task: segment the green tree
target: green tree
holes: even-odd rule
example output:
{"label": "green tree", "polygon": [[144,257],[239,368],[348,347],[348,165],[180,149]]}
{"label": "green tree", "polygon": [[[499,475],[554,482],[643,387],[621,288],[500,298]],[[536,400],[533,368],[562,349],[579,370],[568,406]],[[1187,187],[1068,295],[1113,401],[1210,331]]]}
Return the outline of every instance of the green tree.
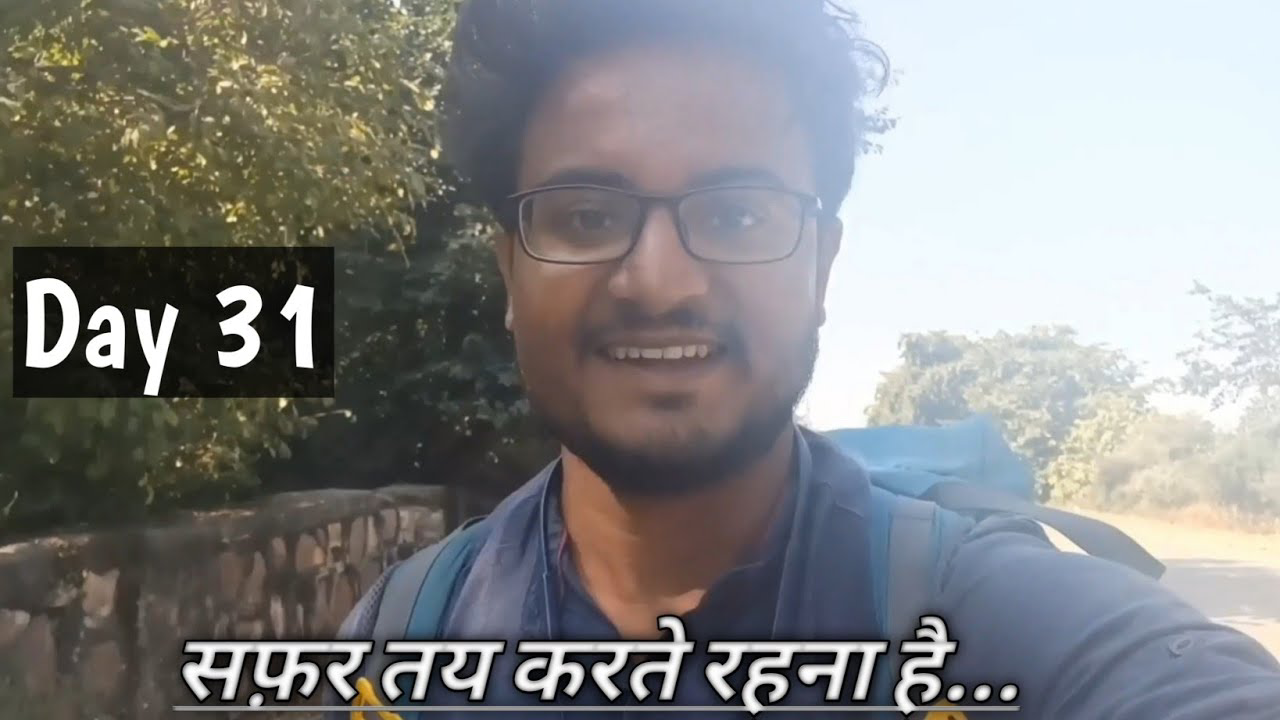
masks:
{"label": "green tree", "polygon": [[[137,3],[130,0],[53,0],[0,5],[0,237],[17,245],[279,245],[331,243],[406,267],[415,238],[445,257],[475,254],[465,238],[455,244],[414,230],[415,207],[453,218],[449,181],[437,164],[434,106],[455,11],[450,0],[245,0],[231,4],[194,0]],[[257,486],[256,460],[289,454],[291,442],[343,408],[272,400],[6,400],[0,400],[0,531],[86,520],[122,520],[177,503],[218,502],[243,495]],[[0,345],[13,342],[11,272],[0,272]],[[423,360],[431,372],[459,372],[434,356]],[[11,398],[11,369],[4,366],[1,397]],[[445,273],[471,271],[466,263],[445,264]],[[458,339],[453,345],[430,350],[457,354]],[[343,359],[345,378],[355,361]]]}
{"label": "green tree", "polygon": [[905,335],[900,342],[902,365],[884,376],[867,416],[871,424],[938,424],[958,420],[975,413],[988,414],[1001,420],[1011,444],[1042,473],[1060,455],[1078,420],[1090,414],[1090,399],[1105,393],[1132,398],[1140,406],[1145,394],[1135,387],[1138,371],[1123,353],[1102,346],[1081,344],[1072,328],[1035,328],[1020,334],[1001,332],[989,337],[970,338],[941,332]]}
{"label": "green tree", "polygon": [[1147,411],[1139,414],[1125,399],[1103,396],[1097,413],[1077,424],[1062,455],[1052,464],[1047,477],[1055,498],[1113,510],[1171,510],[1200,505],[1226,510],[1235,517],[1280,517],[1280,419],[1246,424],[1233,433],[1221,433],[1208,421],[1196,415],[1170,415]]}
{"label": "green tree", "polygon": [[1186,371],[1171,384],[1174,389],[1208,399],[1215,408],[1241,402],[1243,411],[1236,431],[1222,437],[1207,461],[1210,474],[1198,481],[1202,500],[1244,515],[1280,517],[1280,293],[1273,299],[1253,297],[1240,298],[1214,292],[1198,282],[1191,293],[1208,302],[1211,314],[1209,325],[1196,334],[1196,343],[1180,355]]}
{"label": "green tree", "polygon": [[1211,307],[1211,324],[1196,335],[1196,344],[1180,355],[1187,369],[1180,382],[1182,390],[1209,399],[1217,406],[1242,400],[1254,402],[1254,412],[1272,411],[1280,407],[1280,293],[1272,300],[1252,297],[1238,298],[1214,292],[1198,282],[1191,294],[1205,299]]}
{"label": "green tree", "polygon": [[1061,450],[1045,470],[1044,481],[1053,501],[1097,505],[1101,500],[1100,473],[1099,464],[1102,459],[1117,450],[1130,436],[1149,411],[1143,399],[1137,393],[1105,391],[1085,399],[1080,415],[1063,444]]}
{"label": "green tree", "polygon": [[1246,516],[1280,518],[1280,416],[1272,414],[1268,420],[1258,419],[1243,423],[1239,430],[1223,438],[1210,459],[1213,474],[1207,483],[1213,504]]}
{"label": "green tree", "polygon": [[1181,508],[1198,503],[1214,502],[1212,456],[1218,444],[1218,435],[1211,423],[1196,415],[1181,415],[1151,414],[1139,421],[1130,431],[1124,442],[1098,461],[1098,501],[1107,508],[1118,509],[1138,508],[1159,509]]}
{"label": "green tree", "polygon": [[549,457],[545,438],[531,423],[503,321],[506,298],[493,261],[490,226],[483,215],[447,201],[426,208],[418,219],[421,240],[409,246],[403,259],[399,252],[347,251],[339,256],[339,267],[343,269],[337,320],[337,345],[343,350],[338,370],[338,411],[322,417],[316,430],[296,447],[288,461],[268,463],[263,476],[271,490],[321,485],[368,487],[404,482],[461,485],[506,485]]}

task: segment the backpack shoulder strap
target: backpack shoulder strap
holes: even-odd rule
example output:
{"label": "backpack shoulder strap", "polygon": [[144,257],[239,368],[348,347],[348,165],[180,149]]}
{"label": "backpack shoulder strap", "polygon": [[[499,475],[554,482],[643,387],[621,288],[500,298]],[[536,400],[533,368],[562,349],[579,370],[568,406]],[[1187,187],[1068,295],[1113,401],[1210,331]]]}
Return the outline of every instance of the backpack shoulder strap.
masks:
{"label": "backpack shoulder strap", "polygon": [[[959,540],[966,527],[964,518],[933,503],[904,496],[873,486],[872,517],[872,579],[881,631],[890,644],[887,656],[888,668],[895,675],[902,661],[898,649],[902,641],[913,639],[921,616],[926,613],[940,586],[946,556]],[[882,672],[883,677],[893,676]]]}
{"label": "backpack shoulder strap", "polygon": [[[409,605],[407,619],[403,636],[409,639],[439,639],[445,618],[457,589],[465,578],[465,570],[477,547],[481,544],[487,535],[488,525],[480,517],[466,521],[453,532],[451,541],[442,542],[439,551],[423,572],[416,568],[414,574],[419,576],[417,591]],[[397,615],[401,612],[397,606]]]}
{"label": "backpack shoulder strap", "polygon": [[410,618],[424,581],[436,559],[450,543],[452,536],[447,537],[405,559],[391,569],[376,614],[373,636],[381,640],[402,638],[407,631]]}
{"label": "backpack shoulder strap", "polygon": [[[472,550],[483,541],[483,518],[474,518],[465,522],[442,539],[390,567],[357,606],[338,635],[344,639],[373,640],[373,646],[360,667],[358,676],[368,679],[380,693],[377,680],[392,662],[385,651],[385,641],[407,639],[411,637],[433,638],[438,635],[454,592],[464,578],[461,571]],[[327,720],[349,720],[349,712],[329,712],[322,716]],[[343,702],[330,687],[326,696],[327,705],[340,706]],[[425,635],[411,636],[413,631],[422,631]]]}
{"label": "backpack shoulder strap", "polygon": [[421,550],[388,570],[385,585],[377,602],[371,635],[375,644],[363,667],[367,677],[379,677],[390,662],[382,644],[387,640],[416,639],[437,639],[452,597],[464,578],[462,570],[474,550],[483,540],[486,527],[481,518],[474,518],[465,522],[440,541]]}
{"label": "backpack shoulder strap", "polygon": [[886,627],[894,644],[914,637],[914,630],[926,606],[933,594],[936,562],[938,558],[937,535],[935,524],[935,505],[903,496],[896,496],[891,508],[888,532],[886,583]]}
{"label": "backpack shoulder strap", "polygon": [[957,512],[973,514],[1008,513],[1021,515],[1045,524],[1057,530],[1091,556],[1102,558],[1123,564],[1154,579],[1161,579],[1166,569],[1164,565],[1130,536],[1112,525],[1075,513],[1034,503],[978,484],[958,481],[939,482],[927,491],[925,497],[943,507]]}

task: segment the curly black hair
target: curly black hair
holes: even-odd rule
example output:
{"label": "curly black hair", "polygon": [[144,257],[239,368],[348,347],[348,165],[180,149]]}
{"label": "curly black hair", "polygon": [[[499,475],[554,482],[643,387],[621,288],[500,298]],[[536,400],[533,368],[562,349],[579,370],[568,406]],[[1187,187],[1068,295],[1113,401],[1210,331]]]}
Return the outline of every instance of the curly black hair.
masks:
{"label": "curly black hair", "polygon": [[[877,81],[887,77],[887,64],[878,48],[859,37],[857,17],[827,0],[465,0],[460,9],[442,105],[442,132],[446,158],[459,176],[469,183],[474,200],[501,214],[505,198],[515,191],[520,143],[528,117],[540,94],[568,64],[598,51],[647,38],[685,37],[742,51],[782,72],[816,148],[817,191],[825,206],[835,212],[850,190],[856,158],[865,147],[867,134],[878,131],[877,118],[866,113],[861,100],[878,90]],[[883,72],[878,79],[862,60],[870,57]]]}

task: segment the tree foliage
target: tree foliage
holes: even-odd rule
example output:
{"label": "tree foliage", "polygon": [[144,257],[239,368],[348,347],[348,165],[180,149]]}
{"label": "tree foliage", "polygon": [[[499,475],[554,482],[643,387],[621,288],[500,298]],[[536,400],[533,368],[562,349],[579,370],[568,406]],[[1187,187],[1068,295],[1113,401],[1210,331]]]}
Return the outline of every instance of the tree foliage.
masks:
{"label": "tree foliage", "polygon": [[403,259],[397,251],[345,251],[339,258],[340,269],[337,344],[342,350],[337,371],[339,413],[329,413],[287,462],[273,462],[263,478],[274,488],[313,486],[319,484],[370,487],[395,482],[426,482],[435,484],[496,483],[518,476],[546,457],[547,445],[530,420],[511,346],[502,323],[506,302],[489,241],[492,230],[482,215],[447,201],[425,209],[417,223],[424,229],[420,241],[409,246]]}
{"label": "tree foliage", "polygon": [[1109,455],[1117,450],[1149,415],[1150,411],[1142,397],[1132,392],[1105,391],[1085,399],[1080,416],[1071,429],[1057,456],[1049,463],[1044,473],[1044,483],[1051,499],[1060,502],[1096,504],[1102,501],[1104,494],[1099,482],[1098,460]]}
{"label": "tree foliage", "polygon": [[1194,415],[1176,416],[1156,413],[1143,418],[1133,425],[1123,442],[1097,459],[1097,474],[1096,501],[1106,507],[1122,508],[1141,507],[1172,508],[1183,507],[1207,500],[1205,487],[1200,483],[1212,476],[1210,458],[1217,444],[1217,433],[1210,422]]}
{"label": "tree foliage", "polygon": [[1261,406],[1276,406],[1280,401],[1280,293],[1273,300],[1251,297],[1238,298],[1216,292],[1197,282],[1192,294],[1205,299],[1211,305],[1211,325],[1197,333],[1195,345],[1180,355],[1187,367],[1181,382],[1182,390],[1210,399],[1217,406],[1245,399],[1251,400]]}
{"label": "tree foliage", "polygon": [[1036,328],[1024,333],[1001,333],[977,339],[945,333],[911,334],[901,338],[902,365],[884,377],[868,415],[870,424],[939,424],[959,420],[978,412],[1000,419],[1012,445],[1039,471],[1044,471],[1062,451],[1078,420],[1092,412],[1090,401],[1105,392],[1142,402],[1143,393],[1135,388],[1137,369],[1122,353],[1100,346],[1081,344],[1071,328]]}
{"label": "tree foliage", "polygon": [[1193,415],[1177,416],[1153,413],[1138,422],[1129,430],[1123,443],[1094,459],[1094,495],[1088,503],[1111,509],[1145,509],[1166,510],[1197,506],[1220,508],[1229,511],[1233,517],[1280,517],[1280,423],[1242,428],[1235,432],[1222,432],[1204,419]]}
{"label": "tree foliage", "polygon": [[[336,403],[265,400],[0,400],[0,531],[79,521],[122,520],[170,505],[226,501],[258,487],[260,461],[312,451],[329,463],[314,484],[341,484],[348,468],[333,463],[334,430],[367,419],[372,427],[356,442],[393,433],[401,447],[457,446],[456,438],[490,432],[520,415],[501,329],[493,327],[496,279],[481,267],[487,226],[454,200],[452,182],[438,162],[434,111],[455,10],[453,0],[245,0],[231,4],[206,0],[51,0],[0,5],[0,237],[23,245],[258,245],[331,244],[339,246],[339,393]],[[12,275],[5,270],[0,305],[0,342],[12,343]],[[12,398],[11,369],[0,367],[5,397]],[[352,458],[362,453],[339,441]]]}
{"label": "tree foliage", "polygon": [[1239,430],[1221,439],[1213,459],[1214,474],[1210,484],[1215,493],[1212,502],[1231,508],[1244,515],[1280,517],[1280,415],[1273,412],[1266,421],[1260,420],[1243,424]]}
{"label": "tree foliage", "polygon": [[970,338],[943,333],[908,335],[901,340],[903,365],[885,376],[869,414],[871,423],[946,423],[978,412],[1001,418],[1012,443],[1037,468],[1043,499],[1110,509],[1171,510],[1191,506],[1208,506],[1228,511],[1232,517],[1280,517],[1280,352],[1280,300],[1238,299],[1197,289],[1213,306],[1213,323],[1197,335],[1197,344],[1182,355],[1188,371],[1174,383],[1162,383],[1219,404],[1249,399],[1238,429],[1224,432],[1202,417],[1159,413],[1149,403],[1147,388],[1139,384],[1135,367],[1121,352],[1080,343],[1069,329],[1034,329],[1026,333]]}

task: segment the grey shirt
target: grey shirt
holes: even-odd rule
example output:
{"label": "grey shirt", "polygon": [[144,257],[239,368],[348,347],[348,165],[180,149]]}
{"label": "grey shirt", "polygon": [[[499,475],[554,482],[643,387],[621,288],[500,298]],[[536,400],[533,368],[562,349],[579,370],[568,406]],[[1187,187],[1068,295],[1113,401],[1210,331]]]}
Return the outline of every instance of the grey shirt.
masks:
{"label": "grey shirt", "polygon": [[1122,566],[1083,555],[1059,551],[1032,521],[1003,517],[981,522],[958,548],[945,577],[939,606],[961,651],[947,666],[949,681],[1002,682],[991,670],[1011,671],[1020,689],[1021,717],[1049,720],[1216,720],[1277,720],[1280,716],[1280,663],[1254,640],[1236,630],[1212,622],[1165,586]]}

